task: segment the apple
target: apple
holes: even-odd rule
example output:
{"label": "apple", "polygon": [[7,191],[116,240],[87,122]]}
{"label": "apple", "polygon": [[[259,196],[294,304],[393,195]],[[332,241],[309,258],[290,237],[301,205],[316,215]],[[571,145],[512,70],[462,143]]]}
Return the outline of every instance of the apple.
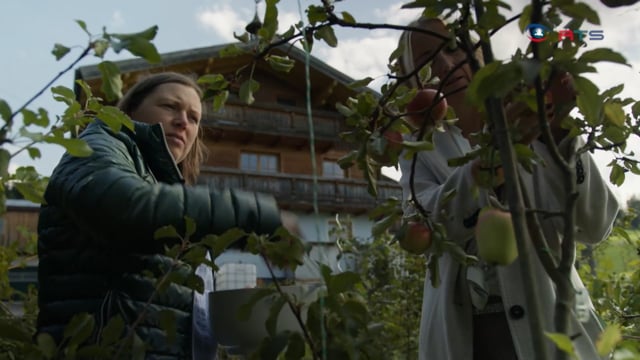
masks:
{"label": "apple", "polygon": [[[413,125],[419,128],[425,120],[429,121],[432,124],[445,118],[447,110],[447,100],[436,89],[419,89],[413,99],[406,105],[407,117],[408,121]],[[437,98],[438,102],[434,104]]]}
{"label": "apple", "polygon": [[372,137],[367,145],[367,151],[370,157],[378,163],[384,166],[391,166],[395,164],[399,155],[402,150],[402,146],[403,138],[401,133],[394,130],[388,129],[379,137]]}
{"label": "apple", "polygon": [[424,254],[430,247],[432,243],[432,231],[425,223],[417,221],[406,221],[402,226],[398,234],[398,241],[401,248],[410,253],[418,255]]}
{"label": "apple", "polygon": [[511,264],[518,256],[517,244],[510,213],[491,207],[486,207],[480,211],[475,229],[475,238],[479,257],[490,264],[505,265]]}

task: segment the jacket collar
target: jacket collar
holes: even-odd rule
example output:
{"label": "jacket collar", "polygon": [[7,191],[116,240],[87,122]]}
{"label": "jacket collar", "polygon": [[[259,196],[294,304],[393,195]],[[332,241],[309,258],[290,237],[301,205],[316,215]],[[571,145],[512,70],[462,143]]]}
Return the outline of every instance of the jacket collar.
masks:
{"label": "jacket collar", "polygon": [[134,121],[134,128],[135,132],[125,129],[136,143],[140,150],[151,171],[158,181],[168,183],[184,183],[184,179],[179,168],[176,164],[167,144],[163,128],[160,124],[150,124]]}

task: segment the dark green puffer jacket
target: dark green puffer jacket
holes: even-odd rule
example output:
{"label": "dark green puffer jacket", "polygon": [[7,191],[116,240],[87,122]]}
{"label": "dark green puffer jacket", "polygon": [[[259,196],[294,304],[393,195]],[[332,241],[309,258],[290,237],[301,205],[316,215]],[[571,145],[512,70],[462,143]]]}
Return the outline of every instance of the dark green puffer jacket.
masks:
{"label": "dark green puffer jacket", "polygon": [[[130,326],[143,312],[147,314],[135,330],[147,346],[147,359],[187,359],[191,357],[192,305],[192,291],[184,286],[173,284],[165,291],[155,295],[149,306],[145,305],[154,292],[156,278],[148,277],[149,272],[159,278],[170,265],[172,260],[164,255],[164,242],[152,238],[155,230],[166,225],[174,225],[180,232],[186,215],[196,222],[197,231],[192,240],[211,233],[220,234],[233,227],[264,234],[272,233],[280,224],[279,212],[273,198],[265,195],[238,191],[186,186],[169,152],[161,126],[135,123],[135,134],[127,130],[115,134],[103,122],[95,121],[80,136],[95,150],[90,157],[80,158],[65,154],[53,173],[45,193],[46,204],[41,209],[38,228],[39,271],[39,301],[38,332],[50,333],[58,342],[62,337],[64,327],[75,314],[86,312],[95,315],[97,328],[93,336],[99,337],[100,330],[111,317],[120,314]],[[159,325],[159,311],[168,310],[176,317],[177,340],[171,343]]]}

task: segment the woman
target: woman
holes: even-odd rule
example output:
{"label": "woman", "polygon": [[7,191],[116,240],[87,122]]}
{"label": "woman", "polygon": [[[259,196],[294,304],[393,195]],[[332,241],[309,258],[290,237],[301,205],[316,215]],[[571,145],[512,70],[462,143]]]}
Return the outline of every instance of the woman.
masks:
{"label": "woman", "polygon": [[[95,316],[96,324],[95,339],[100,340],[100,334],[108,319],[120,315],[128,326],[135,325],[135,332],[147,346],[146,357],[150,359],[187,359],[192,357],[192,346],[196,352],[194,358],[215,358],[215,344],[208,328],[206,291],[212,289],[212,273],[198,269],[205,282],[205,295],[196,294],[186,286],[174,282],[164,291],[155,293],[156,282],[172,264],[172,259],[166,256],[164,249],[171,241],[154,240],[154,232],[162,226],[173,225],[180,232],[187,216],[195,221],[197,231],[189,240],[196,241],[205,234],[220,234],[231,228],[239,227],[248,232],[271,234],[281,225],[279,212],[274,199],[269,196],[232,190],[221,190],[194,186],[204,151],[200,138],[201,90],[193,79],[177,73],[160,73],[143,79],[131,88],[120,102],[119,107],[134,120],[135,131],[123,130],[117,133],[98,120],[90,124],[80,136],[93,150],[93,154],[85,159],[65,154],[51,176],[45,195],[46,205],[42,206],[39,222],[39,303],[38,332],[51,334],[57,341],[62,340],[63,330],[73,316],[85,312]],[[175,319],[176,330],[175,341],[159,328],[160,317],[168,314]],[[188,265],[182,264],[181,271],[189,271]]]}
{"label": "woman", "polygon": [[[435,150],[418,152],[414,175],[412,172],[412,159],[399,158],[402,175],[400,182],[403,189],[405,214],[415,213],[414,200],[445,226],[448,240],[456,242],[468,252],[475,253],[473,233],[479,210],[488,204],[489,195],[499,195],[502,179],[497,172],[493,189],[478,188],[479,172],[483,170],[483,163],[478,159],[458,167],[450,167],[446,161],[466,155],[474,148],[469,136],[483,129],[482,117],[465,100],[465,89],[473,77],[469,65],[455,66],[466,61],[465,51],[447,46],[441,47],[443,40],[437,36],[414,32],[405,32],[400,39],[405,50],[400,62],[402,73],[407,74],[433,56],[432,73],[443,81],[442,88],[448,104],[454,108],[459,120],[453,125],[445,125],[445,132],[435,131],[433,137]],[[519,260],[507,266],[491,266],[487,264],[465,268],[446,252],[439,261],[440,287],[432,287],[429,275],[425,277],[420,336],[419,357],[424,360],[495,359],[534,359],[527,311]],[[601,177],[592,158],[587,154],[581,154],[576,169],[583,176],[578,176],[577,231],[578,240],[587,243],[595,243],[604,239],[609,233],[618,209],[618,203]],[[518,116],[518,130],[522,135],[520,142],[527,144],[542,158],[546,166],[536,166],[532,173],[521,171],[527,193],[532,195],[533,207],[553,211],[561,210],[565,195],[561,180],[562,175],[544,145],[532,135],[538,133],[535,118],[526,116],[521,107],[508,104],[507,115],[511,120]],[[601,328],[589,302],[591,315],[587,322],[579,322],[575,315],[571,315],[571,333],[578,356],[582,359],[599,359],[594,345],[595,339]],[[553,331],[553,318],[555,299],[554,286],[536,257],[534,264],[534,277],[538,287],[539,300],[542,310],[544,331]],[[562,222],[556,218],[541,221],[544,233],[551,245],[561,243]],[[441,20],[423,18],[411,24],[438,33],[446,39],[450,33]],[[580,145],[579,140],[558,136],[559,149],[564,152]],[[586,290],[574,270],[574,285],[577,291]],[[454,189],[458,195],[448,201],[442,201]],[[412,196],[410,180],[414,176],[415,200]],[[549,354],[555,347],[547,340]],[[555,125],[554,134],[564,134]],[[417,82],[414,77],[410,82],[417,87]],[[478,190],[478,196],[468,195]]]}

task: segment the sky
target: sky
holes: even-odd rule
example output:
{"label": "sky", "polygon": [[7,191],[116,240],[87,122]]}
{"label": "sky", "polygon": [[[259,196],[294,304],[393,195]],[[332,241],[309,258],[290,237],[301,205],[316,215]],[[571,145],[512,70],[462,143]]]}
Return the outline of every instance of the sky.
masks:
{"label": "sky", "polygon": [[[254,17],[255,0],[111,0],[107,1],[75,0],[56,1],[50,0],[8,0],[0,2],[0,37],[2,52],[0,59],[0,99],[6,100],[14,110],[21,106],[78,56],[89,40],[88,36],[74,21],[83,20],[92,34],[101,34],[103,26],[111,33],[137,32],[154,25],[160,26],[154,43],[160,53],[210,46],[234,41],[233,33],[242,34],[245,25]],[[606,8],[597,1],[591,0],[587,2],[599,12],[601,25],[584,25],[583,29],[604,30],[604,40],[588,42],[587,48],[609,47],[623,54],[632,67],[613,64],[598,65],[598,73],[590,76],[602,90],[621,83],[625,85],[623,96],[640,98],[640,5],[616,9]],[[390,30],[337,29],[339,45],[336,49],[315,45],[312,54],[355,80],[369,76],[376,79],[371,86],[377,89],[384,83],[388,56],[396,46],[399,32]],[[377,23],[406,24],[417,17],[417,10],[402,10],[399,5],[410,1],[376,0],[345,0],[335,3],[337,12],[348,11],[359,21]],[[10,169],[25,165],[33,165],[41,174],[49,175],[62,155],[62,149],[54,146],[41,146],[42,158],[34,160],[22,153],[12,159]],[[514,25],[500,31],[495,38],[494,49],[497,57],[505,59],[518,48],[524,49],[529,41]],[[301,20],[301,10],[320,1],[298,0],[281,0],[279,6],[281,31]],[[622,202],[632,196],[640,196],[640,177],[629,174],[623,186],[611,188]],[[54,101],[48,90],[28,107],[33,110],[43,107],[52,118],[64,111],[64,106]],[[72,48],[71,53],[59,61],[50,53],[56,42]],[[603,175],[608,178],[609,170],[605,165],[611,160],[607,154],[595,152],[594,156]],[[73,88],[73,70],[63,75],[55,84]],[[110,51],[105,59],[112,60],[128,59],[134,57],[126,52],[117,55]],[[101,60],[90,56],[78,65],[95,65]],[[519,9],[524,0],[509,1],[514,9]],[[634,139],[629,148],[637,149],[640,143]],[[392,177],[399,174],[390,168],[388,172]],[[258,6],[260,15],[265,7],[261,2]]]}

